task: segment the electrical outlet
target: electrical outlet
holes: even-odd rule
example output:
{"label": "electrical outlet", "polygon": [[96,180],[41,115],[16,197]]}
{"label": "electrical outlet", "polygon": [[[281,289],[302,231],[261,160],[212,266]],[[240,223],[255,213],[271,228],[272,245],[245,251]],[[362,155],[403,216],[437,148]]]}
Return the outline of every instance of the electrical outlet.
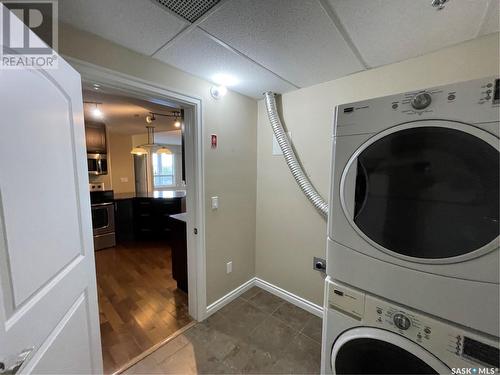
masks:
{"label": "electrical outlet", "polygon": [[121,177],[120,180],[122,183],[127,183],[129,181],[128,177]]}
{"label": "electrical outlet", "polygon": [[226,273],[228,274],[232,272],[232,261],[231,261],[227,263],[226,266]]}

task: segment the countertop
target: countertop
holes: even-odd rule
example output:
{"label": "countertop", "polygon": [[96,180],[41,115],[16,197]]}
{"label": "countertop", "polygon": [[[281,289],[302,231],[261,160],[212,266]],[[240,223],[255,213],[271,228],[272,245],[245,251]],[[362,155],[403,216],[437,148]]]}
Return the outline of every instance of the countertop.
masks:
{"label": "countertop", "polygon": [[169,215],[170,218],[175,219],[181,221],[185,223],[187,222],[187,213],[185,212],[183,213],[176,214],[172,215]]}
{"label": "countertop", "polygon": [[154,191],[150,193],[114,193],[114,200],[121,200],[137,198],[165,199],[169,199],[182,198],[186,196],[186,190],[173,190],[169,191]]}

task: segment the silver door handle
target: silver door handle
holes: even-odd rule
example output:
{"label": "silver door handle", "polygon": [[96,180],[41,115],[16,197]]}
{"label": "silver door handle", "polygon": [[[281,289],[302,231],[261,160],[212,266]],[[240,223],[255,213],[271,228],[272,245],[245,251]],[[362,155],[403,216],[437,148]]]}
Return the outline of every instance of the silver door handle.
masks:
{"label": "silver door handle", "polygon": [[16,374],[32,352],[33,348],[24,350],[16,356],[13,356],[4,360],[0,361],[0,374],[11,375]]}

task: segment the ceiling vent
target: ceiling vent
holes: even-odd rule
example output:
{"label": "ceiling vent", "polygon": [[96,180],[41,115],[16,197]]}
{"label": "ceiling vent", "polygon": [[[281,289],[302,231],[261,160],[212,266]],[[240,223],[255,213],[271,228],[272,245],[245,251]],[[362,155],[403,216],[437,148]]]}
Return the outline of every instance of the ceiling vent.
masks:
{"label": "ceiling vent", "polygon": [[192,23],[201,17],[211,9],[211,8],[221,1],[219,0],[155,0],[157,3],[171,11],[188,21]]}

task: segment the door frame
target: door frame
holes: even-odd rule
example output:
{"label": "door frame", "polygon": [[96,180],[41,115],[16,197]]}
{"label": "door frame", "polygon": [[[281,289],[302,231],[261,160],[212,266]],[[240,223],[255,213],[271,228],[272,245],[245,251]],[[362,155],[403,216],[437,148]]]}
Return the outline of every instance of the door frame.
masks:
{"label": "door frame", "polygon": [[77,59],[64,55],[64,59],[80,73],[83,81],[95,83],[130,94],[134,97],[145,100],[157,99],[167,105],[173,101],[185,105],[185,116],[184,121],[185,125],[186,153],[186,176],[188,181],[194,182],[187,184],[186,204],[187,208],[187,242],[188,276],[189,294],[188,292],[189,313],[195,320],[200,321],[204,320],[206,316],[206,270],[205,223],[204,170],[203,123],[202,98],[180,93],[168,87],[161,85]]}

